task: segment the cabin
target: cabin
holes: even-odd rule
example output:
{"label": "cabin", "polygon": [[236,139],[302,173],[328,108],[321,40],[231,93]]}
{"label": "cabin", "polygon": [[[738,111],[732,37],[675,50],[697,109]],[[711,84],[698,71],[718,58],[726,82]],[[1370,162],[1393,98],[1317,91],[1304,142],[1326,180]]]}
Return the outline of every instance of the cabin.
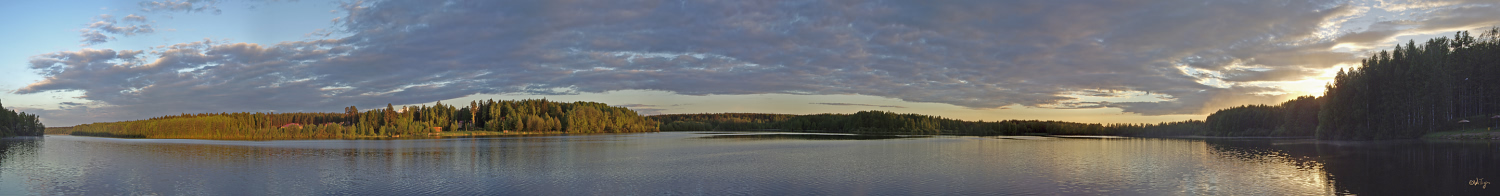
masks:
{"label": "cabin", "polygon": [[281,128],[294,128],[299,129],[303,126],[297,123],[289,123],[281,126],[279,127]]}

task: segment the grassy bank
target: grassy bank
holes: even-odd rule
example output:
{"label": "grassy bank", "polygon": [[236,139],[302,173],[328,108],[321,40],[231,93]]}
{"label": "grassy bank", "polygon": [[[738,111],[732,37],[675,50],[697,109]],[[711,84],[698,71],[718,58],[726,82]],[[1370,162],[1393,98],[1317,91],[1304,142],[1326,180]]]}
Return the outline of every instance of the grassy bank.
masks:
{"label": "grassy bank", "polygon": [[1500,129],[1482,128],[1477,129],[1471,129],[1452,131],[1435,132],[1426,134],[1421,137],[1423,139],[1500,139]]}

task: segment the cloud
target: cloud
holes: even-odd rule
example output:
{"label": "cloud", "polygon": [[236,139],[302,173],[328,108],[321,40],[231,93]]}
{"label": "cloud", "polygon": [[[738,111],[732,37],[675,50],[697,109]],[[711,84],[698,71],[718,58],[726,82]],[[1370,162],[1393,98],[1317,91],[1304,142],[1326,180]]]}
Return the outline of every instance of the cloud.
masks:
{"label": "cloud", "polygon": [[[100,44],[115,40],[113,36],[105,35],[105,33],[117,35],[132,36],[139,34],[147,34],[155,32],[155,28],[150,24],[146,24],[152,22],[144,16],[135,14],[130,14],[122,17],[121,22],[116,20],[111,15],[105,14],[97,17],[95,22],[89,24],[87,28],[80,30],[84,38],[82,46],[88,46]],[[164,12],[211,12],[214,14],[221,14],[223,11],[216,7],[218,0],[185,0],[179,1],[165,0],[163,1],[145,1],[137,3],[141,7],[140,11],[149,13]]]}
{"label": "cloud", "polygon": [[91,23],[85,28],[80,30],[81,36],[85,38],[82,41],[84,46],[93,45],[107,42],[116,39],[103,33],[128,36],[133,36],[139,34],[144,34],[156,32],[151,24],[137,24],[147,22],[146,17],[132,14],[124,17],[124,23],[117,22],[113,16],[105,14],[97,17],[95,22]]}
{"label": "cloud", "polygon": [[148,20],[143,16],[132,14],[131,14],[121,18],[125,21],[130,22],[148,22]]}
{"label": "cloud", "polygon": [[907,108],[903,106],[881,105],[864,104],[848,103],[809,103],[812,104],[824,105],[843,106],[863,106],[874,107],[893,108]]}
{"label": "cloud", "polygon": [[1098,102],[1065,102],[1049,105],[1048,108],[1059,109],[1084,109],[1103,108],[1110,107],[1111,103],[1107,101],[1102,101]]}
{"label": "cloud", "polygon": [[103,20],[92,23],[86,28],[90,29],[114,34],[118,34],[130,36],[138,34],[155,32],[154,31],[150,24],[132,25],[117,25],[116,21],[106,15]]}
{"label": "cloud", "polygon": [[1264,81],[1293,81],[1305,79],[1305,78],[1318,75],[1322,73],[1320,70],[1305,69],[1297,68],[1285,68],[1283,69],[1255,70],[1235,70],[1228,74],[1229,76],[1221,79],[1226,81],[1235,82]]}
{"label": "cloud", "polygon": [[1171,95],[1167,101],[1147,102],[1122,102],[1112,103],[1106,102],[1100,104],[1110,107],[1127,108],[1135,110],[1126,112],[1158,114],[1200,114],[1209,113],[1219,109],[1242,105],[1246,103],[1275,103],[1287,100],[1293,96],[1289,94],[1269,95],[1263,93],[1275,92],[1279,89],[1265,87],[1244,86],[1233,86],[1229,88],[1210,88],[1202,90],[1181,89],[1163,93]]}
{"label": "cloud", "polygon": [[215,5],[219,2],[215,0],[184,0],[180,1],[164,0],[162,1],[144,1],[139,3],[142,12],[210,12],[214,14],[220,14],[223,12]]}
{"label": "cloud", "polygon": [[653,108],[658,106],[657,105],[641,104],[624,104],[620,105],[612,105],[612,106],[628,108],[635,111],[639,114],[644,115],[658,115],[663,113],[661,112],[667,109]]}
{"label": "cloud", "polygon": [[1375,7],[1391,11],[1425,10],[1430,10],[1438,8],[1447,7],[1470,4],[1470,5],[1475,4],[1494,3],[1493,1],[1483,0],[1380,0]]}
{"label": "cloud", "polygon": [[[1362,52],[1330,52],[1335,43],[1380,40],[1389,35],[1325,37],[1326,26],[1361,12],[1340,0],[1257,1],[1120,1],[1081,3],[1072,1],[778,1],[473,1],[457,0],[440,3],[421,1],[346,2],[338,7],[347,15],[334,20],[345,37],[287,42],[273,45],[208,41],[183,43],[148,51],[118,50],[65,51],[34,56],[30,64],[47,78],[17,92],[82,91],[84,98],[143,116],[186,112],[275,111],[336,111],[339,107],[422,103],[480,93],[566,94],[634,89],[667,91],[685,95],[786,94],[859,94],[978,108],[999,108],[1010,105],[1047,107],[1079,101],[1070,94],[1081,89],[1128,92],[1150,92],[1169,99],[1157,102],[1114,102],[1093,104],[1145,115],[1202,114],[1206,107],[1240,103],[1271,103],[1275,97],[1255,96],[1279,89],[1247,87],[1239,83],[1292,80],[1305,77],[1313,70],[1356,61]],[[167,1],[141,5],[152,10],[194,10],[211,8],[213,1]],[[1434,14],[1417,25],[1494,23],[1461,14]],[[1477,6],[1474,11],[1454,10],[1489,17]]]}
{"label": "cloud", "polygon": [[666,109],[645,108],[632,108],[630,109],[638,113],[636,114],[643,115],[648,115],[646,116],[653,115],[660,115],[665,113],[661,112],[665,110]]}
{"label": "cloud", "polygon": [[1366,31],[1347,33],[1337,38],[1337,43],[1353,45],[1363,49],[1388,47],[1383,44],[1394,41],[1395,37],[1405,35],[1415,35],[1439,33],[1451,33],[1457,31],[1472,30],[1500,25],[1496,18],[1500,16],[1500,2],[1476,0],[1436,0],[1432,1],[1399,1],[1383,2],[1379,7],[1390,11],[1401,12],[1407,15],[1412,15],[1411,19],[1374,22],[1368,26]]}
{"label": "cloud", "polygon": [[98,31],[81,31],[83,39],[79,41],[85,43],[81,45],[92,45],[104,43],[114,40],[114,38],[103,34]]}

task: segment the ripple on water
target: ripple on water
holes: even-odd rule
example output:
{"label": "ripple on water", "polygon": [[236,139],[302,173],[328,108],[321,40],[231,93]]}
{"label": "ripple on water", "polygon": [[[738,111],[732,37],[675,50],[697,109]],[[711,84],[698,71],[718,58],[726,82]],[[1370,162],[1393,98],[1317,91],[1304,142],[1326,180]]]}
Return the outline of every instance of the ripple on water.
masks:
{"label": "ripple on water", "polygon": [[900,139],[923,138],[931,136],[916,136],[894,135],[873,135],[851,134],[832,134],[810,133],[757,133],[753,134],[721,134],[699,137],[701,139],[728,139],[751,140],[871,140]]}
{"label": "ripple on water", "polygon": [[[843,134],[727,134],[659,133],[649,134],[407,140],[237,141],[167,140],[130,140],[65,136],[36,140],[0,139],[0,190],[37,194],[89,195],[137,194],[188,195],[572,195],[652,194],[675,195],[1202,195],[1321,195],[1351,193],[1366,194],[1379,189],[1354,185],[1352,190],[1332,188],[1334,171],[1343,171],[1341,184],[1379,176],[1361,176],[1336,167],[1376,160],[1449,176],[1489,175],[1495,173],[1478,163],[1495,160],[1492,147],[1464,144],[1453,148],[1421,144],[1395,156],[1358,154],[1382,144],[1334,145],[1303,141],[1150,139],[1138,138],[1082,139],[1044,137],[870,136]],[[1455,161],[1445,162],[1432,152],[1450,153]],[[1469,172],[1451,171],[1439,165],[1457,165]],[[1403,163],[1414,159],[1439,162]],[[1438,181],[1449,179],[1425,178],[1415,180]]]}

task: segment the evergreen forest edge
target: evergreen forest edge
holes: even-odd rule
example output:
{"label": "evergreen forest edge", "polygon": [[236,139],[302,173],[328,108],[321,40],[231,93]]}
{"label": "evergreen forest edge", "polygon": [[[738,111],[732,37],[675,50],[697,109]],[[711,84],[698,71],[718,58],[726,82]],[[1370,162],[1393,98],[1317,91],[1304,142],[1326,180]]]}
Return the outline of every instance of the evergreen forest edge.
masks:
{"label": "evergreen forest edge", "polygon": [[8,109],[4,109],[3,104],[0,104],[0,138],[14,136],[40,136],[44,133],[45,127],[40,121],[40,118],[34,114],[29,114]]}

